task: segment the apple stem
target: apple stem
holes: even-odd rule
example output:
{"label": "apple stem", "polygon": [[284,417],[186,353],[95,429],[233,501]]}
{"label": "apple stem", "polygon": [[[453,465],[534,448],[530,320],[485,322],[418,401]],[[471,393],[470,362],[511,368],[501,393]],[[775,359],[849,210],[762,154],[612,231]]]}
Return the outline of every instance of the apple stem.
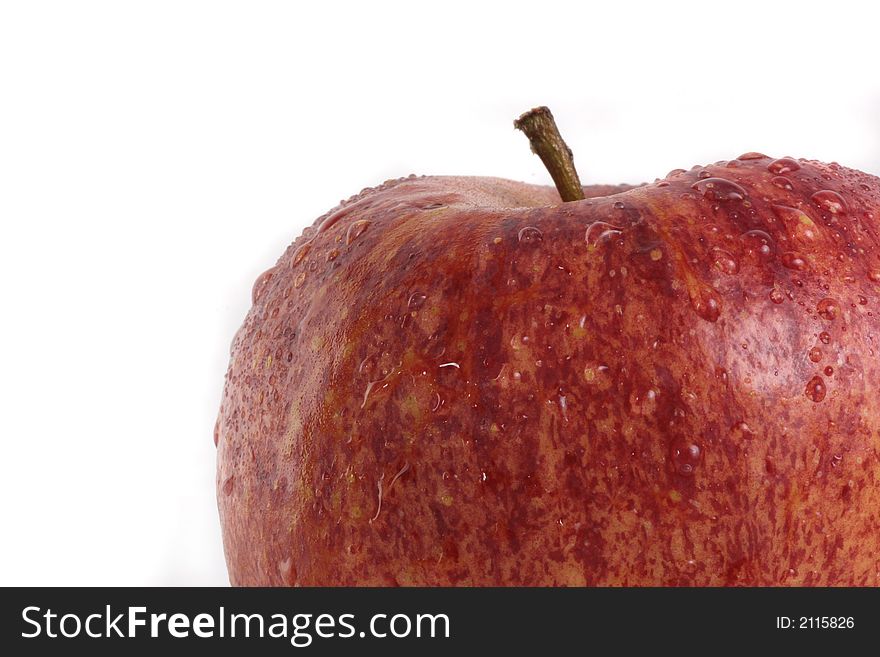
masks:
{"label": "apple stem", "polygon": [[541,105],[522,114],[514,123],[514,127],[524,132],[530,142],[532,152],[539,156],[550,174],[563,202],[583,200],[585,196],[574,164],[572,152],[561,136],[550,109]]}

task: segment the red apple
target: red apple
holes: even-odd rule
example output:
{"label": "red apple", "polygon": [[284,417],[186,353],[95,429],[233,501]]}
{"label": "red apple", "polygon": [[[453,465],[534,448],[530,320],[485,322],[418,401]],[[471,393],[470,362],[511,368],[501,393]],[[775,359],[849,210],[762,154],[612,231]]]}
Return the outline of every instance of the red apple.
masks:
{"label": "red apple", "polygon": [[252,308],[235,340],[217,427],[219,508],[230,581],[240,585],[880,585],[880,412],[880,179],[839,165],[750,153],[729,161],[672,172],[661,181],[635,187],[585,187],[586,199],[561,203],[555,189],[493,178],[409,177],[361,193],[314,222],[255,284]]}

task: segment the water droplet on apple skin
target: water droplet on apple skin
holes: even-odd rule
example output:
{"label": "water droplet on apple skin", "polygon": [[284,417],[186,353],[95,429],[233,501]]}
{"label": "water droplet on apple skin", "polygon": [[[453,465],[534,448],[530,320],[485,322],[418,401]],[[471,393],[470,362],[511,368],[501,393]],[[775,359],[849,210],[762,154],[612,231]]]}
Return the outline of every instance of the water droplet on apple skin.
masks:
{"label": "water droplet on apple skin", "polygon": [[609,240],[622,233],[622,228],[603,221],[595,221],[588,226],[585,233],[585,240],[590,247],[594,247]]}
{"label": "water droplet on apple skin", "polygon": [[790,179],[783,176],[774,176],[770,182],[775,186],[781,189],[789,191],[793,190],[793,185]]}
{"label": "water droplet on apple skin", "polygon": [[716,247],[712,249],[713,264],[716,268],[726,274],[733,275],[739,271],[739,263],[731,253],[721,248]]}
{"label": "water droplet on apple skin", "polygon": [[761,159],[769,159],[767,155],[759,152],[748,152],[741,155],[737,158],[738,160],[745,161]]}
{"label": "water droplet on apple skin", "polygon": [[269,283],[273,277],[275,272],[275,267],[272,267],[261,274],[256,280],[252,288],[252,304],[256,304],[264,295],[268,287]]}
{"label": "water droplet on apple skin", "polygon": [[782,291],[777,288],[773,288],[769,294],[770,300],[775,304],[781,304],[785,301],[785,296]]}
{"label": "water droplet on apple skin", "polygon": [[701,288],[690,293],[690,299],[691,305],[695,312],[703,319],[713,323],[717,321],[721,315],[722,305],[720,296],[713,288]]}
{"label": "water droplet on apple skin", "polygon": [[538,228],[531,226],[527,226],[518,231],[518,241],[520,244],[531,245],[536,245],[543,241],[543,233]]}
{"label": "water droplet on apple skin", "polygon": [[831,337],[829,333],[825,331],[821,331],[818,336],[821,343],[828,345],[831,341]]}
{"label": "water droplet on apple skin", "polygon": [[795,252],[784,252],[780,258],[782,263],[785,267],[793,270],[800,271],[807,269],[807,262],[802,254]]}
{"label": "water droplet on apple skin", "polygon": [[289,557],[279,562],[278,567],[278,572],[282,583],[286,586],[295,586],[297,581],[297,572],[292,563],[292,558]]}
{"label": "water droplet on apple skin", "polygon": [[771,236],[763,230],[755,229],[743,233],[740,238],[746,252],[760,259],[765,259],[771,257],[775,251],[775,244]]}
{"label": "water droplet on apple skin", "polygon": [[409,310],[417,310],[421,308],[424,304],[428,295],[420,292],[415,292],[408,298],[407,306]]}
{"label": "water droplet on apple skin", "polygon": [[224,495],[229,496],[233,492],[234,484],[234,475],[231,475],[225,479],[222,486],[222,490]]}
{"label": "water droplet on apple skin", "polygon": [[299,247],[295,250],[291,260],[291,267],[296,267],[305,257],[311,249],[311,242],[306,242]]}
{"label": "water droplet on apple skin", "polygon": [[812,401],[817,403],[822,401],[826,395],[826,387],[823,379],[819,376],[814,376],[807,384],[805,391],[805,395]]}
{"label": "water droplet on apple skin", "polygon": [[819,362],[822,357],[822,352],[820,348],[816,347],[812,347],[808,353],[809,360],[815,363]]}
{"label": "water droplet on apple skin", "polygon": [[819,207],[832,214],[843,214],[847,213],[847,205],[843,198],[836,192],[832,190],[821,190],[811,195],[811,200]]}
{"label": "water droplet on apple skin", "polygon": [[670,449],[670,459],[673,470],[680,476],[689,477],[693,476],[701,461],[702,451],[700,445],[690,440],[679,438],[674,441]]}
{"label": "water droplet on apple skin", "polygon": [[355,241],[364,233],[371,224],[370,220],[363,219],[354,222],[347,228],[345,241],[347,245],[351,245]]}
{"label": "water droplet on apple skin", "polygon": [[343,209],[334,213],[333,213],[323,220],[318,226],[317,234],[323,233],[327,231],[346,215],[350,211],[347,209]]}
{"label": "water droplet on apple skin", "polygon": [[817,313],[823,318],[829,321],[833,321],[838,315],[839,304],[834,299],[828,298],[823,298],[817,305]]}
{"label": "water droplet on apple skin", "polygon": [[767,167],[768,171],[777,175],[797,171],[801,168],[800,164],[795,160],[789,157],[784,157],[773,161]]}
{"label": "water droplet on apple skin", "polygon": [[725,178],[705,178],[694,183],[691,188],[700,192],[704,198],[720,202],[741,201],[745,199],[748,195],[745,190],[738,184],[726,179]]}

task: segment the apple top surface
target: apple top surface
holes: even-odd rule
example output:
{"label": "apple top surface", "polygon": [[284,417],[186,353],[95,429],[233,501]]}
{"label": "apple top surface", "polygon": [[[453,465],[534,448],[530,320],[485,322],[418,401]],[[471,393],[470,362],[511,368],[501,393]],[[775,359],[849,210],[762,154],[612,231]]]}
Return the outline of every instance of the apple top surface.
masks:
{"label": "apple top surface", "polygon": [[[875,466],[880,369],[874,357],[880,261],[880,180],[838,165],[751,153],[732,161],[674,172],[650,185],[588,188],[584,201],[561,203],[554,189],[489,178],[431,177],[401,179],[364,192],[324,216],[302,234],[254,287],[254,305],[235,339],[218,426],[218,494],[231,577],[237,583],[573,583],[786,581],[783,553],[810,563],[797,571],[802,584],[877,577],[873,562],[858,555],[858,539],[877,542],[869,516],[852,510],[880,505],[875,487],[846,488]],[[644,521],[653,531],[688,532],[686,542],[701,558],[681,559],[648,541]],[[816,547],[813,538],[847,521],[855,524],[846,545]],[[848,574],[818,562],[836,549],[852,555]],[[847,503],[829,512],[820,501],[831,494]],[[266,537],[256,554],[248,548],[254,535]],[[795,526],[803,514],[818,510],[806,527]],[[766,521],[754,526],[755,509]]]}

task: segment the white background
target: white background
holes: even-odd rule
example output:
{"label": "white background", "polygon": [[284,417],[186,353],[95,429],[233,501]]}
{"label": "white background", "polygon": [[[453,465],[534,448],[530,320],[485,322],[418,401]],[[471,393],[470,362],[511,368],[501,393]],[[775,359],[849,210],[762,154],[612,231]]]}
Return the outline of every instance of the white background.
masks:
{"label": "white background", "polygon": [[537,182],[550,182],[511,119],[535,104],[551,105],[585,182],[638,182],[664,176],[669,169],[734,157],[749,150],[831,160],[880,174],[880,86],[877,75],[877,11],[869,3],[683,2],[431,2],[3,2],[0,6],[0,269],[3,309],[0,318],[0,584],[226,584],[215,501],[213,429],[232,336],[248,309],[251,283],[313,219],[350,194],[391,177],[415,173],[492,175]]}

